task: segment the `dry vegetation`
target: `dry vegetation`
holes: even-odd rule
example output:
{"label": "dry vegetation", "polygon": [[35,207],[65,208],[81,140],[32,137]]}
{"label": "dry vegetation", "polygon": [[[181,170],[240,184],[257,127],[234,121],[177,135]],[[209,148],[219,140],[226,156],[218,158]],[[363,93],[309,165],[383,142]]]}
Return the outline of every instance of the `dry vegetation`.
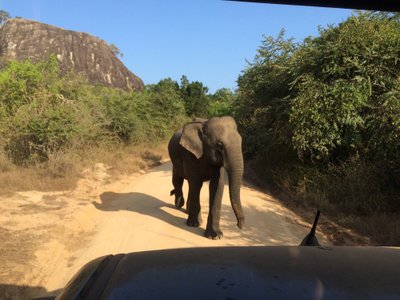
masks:
{"label": "dry vegetation", "polygon": [[168,157],[166,144],[165,142],[155,146],[143,145],[119,146],[112,149],[102,148],[93,148],[73,154],[69,152],[65,153],[59,152],[55,155],[50,157],[46,163],[23,167],[17,166],[11,163],[4,157],[0,158],[0,196],[10,195],[15,192],[32,190],[43,191],[71,190],[75,188],[78,181],[82,176],[82,172],[85,168],[89,168],[100,162],[109,167],[108,171],[116,180],[119,176],[137,172],[144,170],[159,164]]}
{"label": "dry vegetation", "polygon": [[311,197],[292,188],[288,185],[278,187],[271,184],[271,180],[267,177],[263,171],[262,164],[256,159],[247,161],[245,173],[246,178],[252,182],[258,187],[274,195],[277,200],[285,206],[295,212],[306,223],[311,224],[314,218],[317,208],[322,211],[318,227],[327,235],[333,244],[340,246],[358,246],[362,245],[389,246],[396,246],[400,245],[400,219],[398,213],[377,213],[365,215],[358,215],[340,210],[325,199],[320,197]]}

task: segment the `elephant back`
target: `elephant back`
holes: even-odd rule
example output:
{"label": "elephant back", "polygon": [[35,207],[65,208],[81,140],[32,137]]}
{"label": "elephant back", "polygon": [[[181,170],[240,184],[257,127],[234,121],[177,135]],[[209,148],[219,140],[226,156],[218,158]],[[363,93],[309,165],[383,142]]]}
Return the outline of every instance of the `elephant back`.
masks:
{"label": "elephant back", "polygon": [[170,140],[168,144],[168,150],[170,158],[172,162],[177,161],[181,156],[182,147],[179,144],[182,134],[182,128],[181,128],[174,133]]}

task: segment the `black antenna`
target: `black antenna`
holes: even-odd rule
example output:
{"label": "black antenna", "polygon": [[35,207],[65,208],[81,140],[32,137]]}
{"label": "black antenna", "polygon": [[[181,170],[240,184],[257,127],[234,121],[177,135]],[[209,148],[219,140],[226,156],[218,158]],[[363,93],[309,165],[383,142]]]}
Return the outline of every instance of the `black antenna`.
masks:
{"label": "black antenna", "polygon": [[317,213],[312,227],[310,233],[306,235],[306,236],[302,241],[300,245],[301,246],[319,246],[319,243],[315,235],[316,229],[318,222],[320,214],[320,210],[317,210]]}
{"label": "black antenna", "polygon": [[317,210],[317,213],[315,218],[314,221],[310,234],[315,235],[315,233],[316,229],[320,214],[320,210]]}

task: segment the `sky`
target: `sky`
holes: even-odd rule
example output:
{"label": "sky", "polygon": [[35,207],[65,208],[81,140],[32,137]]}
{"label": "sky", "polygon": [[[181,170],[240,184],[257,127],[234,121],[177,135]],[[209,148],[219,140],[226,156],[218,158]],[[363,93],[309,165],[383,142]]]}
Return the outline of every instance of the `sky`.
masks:
{"label": "sky", "polygon": [[221,88],[237,89],[237,78],[254,58],[264,36],[277,36],[281,29],[285,29],[287,37],[293,37],[298,43],[306,37],[318,35],[318,26],[324,27],[342,22],[354,13],[353,10],[251,3],[247,3],[218,0],[96,0],[0,0],[0,9],[7,11],[13,17],[20,17],[45,23],[66,29],[89,33],[117,46],[123,55],[121,59],[128,69],[142,79],[145,84],[157,83],[162,79],[171,78],[179,83],[182,75],[186,75],[189,81],[199,81],[209,88],[210,94]]}

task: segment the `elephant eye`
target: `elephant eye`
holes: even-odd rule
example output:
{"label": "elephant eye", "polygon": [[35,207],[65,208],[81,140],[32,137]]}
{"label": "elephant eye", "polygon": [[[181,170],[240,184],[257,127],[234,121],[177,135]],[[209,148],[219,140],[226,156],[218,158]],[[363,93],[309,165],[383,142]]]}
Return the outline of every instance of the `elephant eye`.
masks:
{"label": "elephant eye", "polygon": [[223,149],[223,145],[222,142],[217,142],[217,144],[218,148],[222,150]]}

